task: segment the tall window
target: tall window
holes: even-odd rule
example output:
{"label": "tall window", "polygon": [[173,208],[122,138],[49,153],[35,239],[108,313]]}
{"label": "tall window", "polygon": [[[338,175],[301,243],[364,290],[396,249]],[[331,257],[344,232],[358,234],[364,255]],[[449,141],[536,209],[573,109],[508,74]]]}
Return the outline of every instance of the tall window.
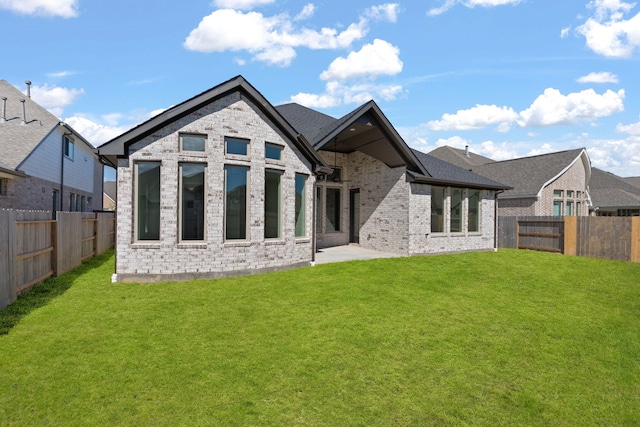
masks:
{"label": "tall window", "polygon": [[573,214],[573,202],[569,201],[567,201],[566,204],[565,214],[568,216],[574,215]]}
{"label": "tall window", "polygon": [[431,202],[431,232],[444,232],[444,208],[445,192],[445,188],[441,187],[432,187]]}
{"label": "tall window", "polygon": [[74,143],[72,140],[65,136],[64,139],[64,155],[70,159],[74,159]]}
{"label": "tall window", "polygon": [[70,193],[69,198],[69,211],[72,212],[74,211],[75,207],[75,195],[74,193]]}
{"label": "tall window", "polygon": [[450,221],[450,232],[462,232],[462,189],[451,189],[451,198]]}
{"label": "tall window", "polygon": [[282,172],[265,170],[265,204],[264,233],[264,238],[277,238],[281,237],[281,220],[281,193],[280,189]]}
{"label": "tall window", "polygon": [[225,189],[226,193],[225,208],[225,238],[228,240],[242,240],[247,238],[247,196],[248,174],[249,170],[247,167],[233,166],[225,166]]}
{"label": "tall window", "polygon": [[553,204],[553,216],[562,216],[563,201],[554,201]]}
{"label": "tall window", "polygon": [[188,164],[186,163],[179,166],[180,172],[180,220],[181,240],[198,240],[200,241],[205,239],[205,184],[206,166],[203,164]]}
{"label": "tall window", "polygon": [[306,176],[301,174],[296,174],[295,177],[295,237],[302,237],[306,236],[306,186],[305,188],[306,180]]}
{"label": "tall window", "polygon": [[333,232],[340,231],[341,227],[341,189],[337,188],[326,188],[325,222],[326,232]]}
{"label": "tall window", "polygon": [[188,134],[180,134],[180,151],[187,151],[204,152],[206,147],[206,135]]}
{"label": "tall window", "polygon": [[479,231],[479,208],[480,192],[476,190],[469,190],[468,197],[468,232],[475,232]]}
{"label": "tall window", "polygon": [[315,220],[316,224],[315,229],[316,227],[316,233],[322,233],[323,228],[322,225],[322,187],[316,187],[316,205]]}
{"label": "tall window", "polygon": [[84,212],[85,210],[85,206],[86,198],[85,196],[81,196],[80,209],[81,212]]}
{"label": "tall window", "polygon": [[6,178],[0,178],[0,197],[6,197],[8,194],[8,189],[7,191],[8,183],[8,179]]}
{"label": "tall window", "polygon": [[160,162],[139,162],[135,164],[136,192],[136,205],[135,209],[136,215],[136,240],[159,240],[160,236]]}
{"label": "tall window", "polygon": [[54,189],[53,191],[52,189],[52,219],[56,221],[57,214],[58,209],[59,211],[58,204],[58,194],[59,194],[58,190]]}

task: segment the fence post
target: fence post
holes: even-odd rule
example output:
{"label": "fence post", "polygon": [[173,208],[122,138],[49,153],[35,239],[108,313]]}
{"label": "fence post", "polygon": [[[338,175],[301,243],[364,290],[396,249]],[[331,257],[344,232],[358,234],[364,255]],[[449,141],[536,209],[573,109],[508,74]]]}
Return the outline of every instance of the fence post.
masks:
{"label": "fence post", "polygon": [[635,262],[640,262],[640,217],[632,217],[631,220],[632,221],[631,228],[631,257],[630,261]]}
{"label": "fence post", "polygon": [[577,255],[577,228],[578,216],[564,216],[564,255],[575,256]]}
{"label": "fence post", "polygon": [[15,274],[16,252],[16,213],[12,210],[0,210],[0,269],[3,273],[0,276],[0,308],[3,308],[15,301],[17,297],[16,279]]}

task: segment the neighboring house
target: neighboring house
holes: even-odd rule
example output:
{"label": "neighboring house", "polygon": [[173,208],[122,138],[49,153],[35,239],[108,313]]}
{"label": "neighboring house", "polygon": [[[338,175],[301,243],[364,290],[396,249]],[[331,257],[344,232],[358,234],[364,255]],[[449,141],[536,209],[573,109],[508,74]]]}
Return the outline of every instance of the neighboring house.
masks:
{"label": "neighboring house", "polygon": [[274,107],[240,75],[179,104],[99,147],[99,154],[117,168],[117,206],[116,281],[176,280],[197,277],[217,277],[268,271],[310,264],[314,260],[316,248],[356,243],[363,247],[406,255],[490,249],[495,248],[495,194],[507,186],[408,148],[376,104],[371,100],[339,120],[293,103]]}
{"label": "neighboring house", "polygon": [[116,181],[105,181],[103,185],[103,210],[111,211],[115,211],[116,205]]}
{"label": "neighboring house", "polygon": [[640,188],[640,176],[635,176],[637,177],[629,177],[621,178],[626,182],[634,186]]}
{"label": "neighboring house", "polygon": [[595,214],[599,216],[640,216],[640,188],[629,183],[628,179],[619,177],[609,172],[596,168],[592,168],[592,174],[589,186]]}
{"label": "neighboring house", "polygon": [[429,153],[438,158],[449,161],[493,180],[503,182],[512,188],[498,195],[498,216],[559,216],[570,215],[587,216],[590,211],[589,182],[591,175],[590,160],[584,148],[558,152],[503,161],[497,161],[450,147],[441,147]]}
{"label": "neighboring house", "polygon": [[0,173],[0,208],[8,209],[39,210],[51,211],[55,218],[55,211],[90,211],[102,209],[102,180],[103,168],[93,147],[79,134],[20,91],[5,81],[0,79]]}

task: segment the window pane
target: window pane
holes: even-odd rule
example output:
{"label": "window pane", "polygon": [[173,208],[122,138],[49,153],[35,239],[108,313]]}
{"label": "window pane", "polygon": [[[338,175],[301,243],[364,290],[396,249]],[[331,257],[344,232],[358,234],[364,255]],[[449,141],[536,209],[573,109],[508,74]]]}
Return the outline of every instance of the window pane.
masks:
{"label": "window pane", "polygon": [[181,172],[180,176],[181,180],[181,240],[204,240],[205,212],[205,173],[206,169],[205,165],[199,164],[184,164],[180,166]]}
{"label": "window pane", "polygon": [[568,217],[569,216],[573,215],[573,203],[571,202],[567,202],[566,205],[566,209],[565,213]]}
{"label": "window pane", "polygon": [[278,145],[272,144],[267,143],[266,145],[265,143],[265,157],[269,159],[280,160],[281,160],[282,156],[283,147]]}
{"label": "window pane", "polygon": [[243,155],[245,156],[248,155],[248,149],[249,141],[245,140],[236,139],[230,138],[225,138],[225,150],[226,154]]}
{"label": "window pane", "polygon": [[231,166],[226,166],[226,181],[225,186],[226,190],[225,221],[226,239],[247,239],[247,184],[248,168]]}
{"label": "window pane", "polygon": [[553,216],[562,216],[562,211],[563,203],[560,201],[555,201],[553,204]]}
{"label": "window pane", "polygon": [[206,144],[206,137],[203,135],[181,135],[181,151],[193,151],[204,152]]}
{"label": "window pane", "polygon": [[479,207],[480,191],[469,191],[469,196],[468,201],[469,205],[468,210],[468,232],[475,232],[479,231]]}
{"label": "window pane", "polygon": [[64,153],[68,158],[73,159],[74,157],[74,145],[73,141],[66,137],[64,139]]}
{"label": "window pane", "polygon": [[462,230],[461,226],[462,212],[462,190],[458,189],[453,189],[451,195],[451,204],[450,227],[450,232],[461,232]]}
{"label": "window pane", "polygon": [[137,173],[136,177],[137,193],[137,240],[159,240],[160,232],[160,162],[141,162],[136,164]]}
{"label": "window pane", "polygon": [[317,233],[321,233],[323,228],[322,225],[322,187],[316,187],[316,214],[315,212],[316,218],[315,216],[316,222],[316,231]]}
{"label": "window pane", "polygon": [[306,198],[305,184],[306,182],[306,175],[296,174],[295,179],[295,237],[302,237],[306,236]]}
{"label": "window pane", "polygon": [[327,232],[340,231],[341,227],[340,228],[341,193],[341,189],[335,188],[326,188],[326,207],[325,212],[326,230]]}
{"label": "window pane", "polygon": [[280,238],[280,190],[281,172],[265,171],[265,213],[264,236],[266,238]]}
{"label": "window pane", "polygon": [[574,192],[571,190],[567,190],[567,198],[573,198],[573,196]]}
{"label": "window pane", "polygon": [[555,198],[562,198],[563,196],[563,191],[561,190],[554,190],[553,194]]}
{"label": "window pane", "polygon": [[432,187],[431,204],[431,232],[444,232],[444,220],[443,222],[444,214],[444,194],[445,188],[439,187]]}

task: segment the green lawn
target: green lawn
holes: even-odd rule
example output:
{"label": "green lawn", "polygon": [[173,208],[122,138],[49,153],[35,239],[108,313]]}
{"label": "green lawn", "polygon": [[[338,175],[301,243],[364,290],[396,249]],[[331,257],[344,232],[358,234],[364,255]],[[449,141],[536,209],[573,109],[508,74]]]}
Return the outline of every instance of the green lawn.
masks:
{"label": "green lawn", "polygon": [[479,253],[330,264],[277,273],[232,279],[144,285],[109,283],[114,264],[112,252],[87,263],[67,275],[48,281],[0,313],[0,425],[151,425],[155,426],[198,425],[381,425],[640,425],[640,264],[580,258],[524,251],[502,250],[496,253]]}

